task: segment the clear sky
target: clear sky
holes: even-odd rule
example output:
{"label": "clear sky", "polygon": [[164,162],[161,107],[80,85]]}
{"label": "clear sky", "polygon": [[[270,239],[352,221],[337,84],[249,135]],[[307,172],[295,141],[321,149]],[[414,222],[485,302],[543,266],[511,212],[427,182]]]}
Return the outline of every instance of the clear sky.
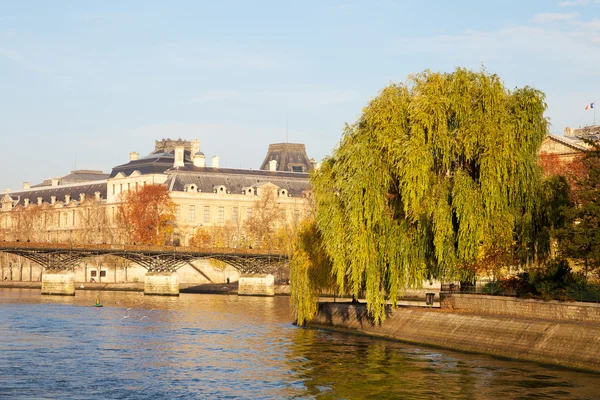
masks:
{"label": "clear sky", "polygon": [[287,141],[305,143],[309,156],[318,160],[329,154],[339,141],[345,123],[355,121],[362,108],[388,83],[405,81],[407,75],[424,70],[452,71],[457,65],[478,70],[482,65],[501,76],[508,87],[531,85],[546,93],[552,133],[561,134],[565,126],[577,127],[592,124],[594,111],[584,111],[585,105],[600,98],[600,0],[406,1],[162,1],[55,1],[0,0],[0,188],[19,189],[25,180],[34,184],[76,169],[100,169],[108,173],[115,164],[127,162],[129,151],[139,151],[142,156],[152,151],[157,138],[199,139],[207,159],[218,154],[224,167],[259,168],[270,143]]}

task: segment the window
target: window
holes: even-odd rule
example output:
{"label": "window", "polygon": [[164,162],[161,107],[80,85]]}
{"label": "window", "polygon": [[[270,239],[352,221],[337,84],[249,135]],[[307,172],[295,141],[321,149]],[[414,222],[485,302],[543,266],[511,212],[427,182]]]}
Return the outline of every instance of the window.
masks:
{"label": "window", "polygon": [[175,210],[175,215],[176,221],[179,221],[180,219],[180,211],[181,207],[180,205],[176,205]]}
{"label": "window", "polygon": [[204,206],[204,211],[203,222],[207,223],[210,222],[210,207],[208,206]]}
{"label": "window", "polygon": [[138,189],[138,182],[135,182],[135,188],[137,192]]}
{"label": "window", "polygon": [[194,222],[195,220],[195,205],[189,205],[188,218],[188,222]]}
{"label": "window", "polygon": [[300,217],[300,211],[298,210],[294,210],[294,222],[298,222],[298,221]]}
{"label": "window", "polygon": [[224,207],[222,206],[221,205],[218,209],[218,223],[223,223],[224,221]]}
{"label": "window", "polygon": [[76,218],[75,214],[75,210],[73,210],[72,213],[72,224],[74,227],[75,223],[75,218]]}
{"label": "window", "polygon": [[292,166],[292,172],[303,172],[303,167],[301,166]]}
{"label": "window", "polygon": [[100,270],[100,277],[106,277],[106,270],[102,270],[101,272]]}
{"label": "window", "polygon": [[236,222],[238,221],[239,213],[238,207],[233,207],[232,214],[232,219],[235,223]]}
{"label": "window", "polygon": [[97,271],[96,270],[92,270],[91,272],[91,276],[94,277],[98,276],[97,275]]}
{"label": "window", "polygon": [[114,183],[112,186],[112,194],[115,195],[116,187],[116,186]]}
{"label": "window", "polygon": [[121,182],[120,187],[119,193],[122,193],[123,191],[123,185]]}

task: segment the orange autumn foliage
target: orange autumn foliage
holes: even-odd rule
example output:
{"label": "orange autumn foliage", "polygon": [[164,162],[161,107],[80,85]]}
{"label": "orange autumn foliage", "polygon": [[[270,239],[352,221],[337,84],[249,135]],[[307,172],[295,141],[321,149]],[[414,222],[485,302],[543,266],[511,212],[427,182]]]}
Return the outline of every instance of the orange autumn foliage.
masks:
{"label": "orange autumn foliage", "polygon": [[173,228],[175,205],[171,199],[167,188],[162,185],[155,184],[151,185],[146,185],[137,190],[130,190],[121,194],[121,202],[118,207],[119,213],[119,221],[124,231],[126,240],[131,243],[154,245],[164,245],[170,238]]}
{"label": "orange autumn foliage", "polygon": [[577,193],[579,189],[578,182],[582,180],[587,174],[587,169],[583,160],[584,153],[578,154],[571,160],[566,160],[557,154],[541,153],[539,157],[539,163],[542,168],[545,178],[554,175],[560,175],[565,177],[571,189],[572,196],[577,197]]}

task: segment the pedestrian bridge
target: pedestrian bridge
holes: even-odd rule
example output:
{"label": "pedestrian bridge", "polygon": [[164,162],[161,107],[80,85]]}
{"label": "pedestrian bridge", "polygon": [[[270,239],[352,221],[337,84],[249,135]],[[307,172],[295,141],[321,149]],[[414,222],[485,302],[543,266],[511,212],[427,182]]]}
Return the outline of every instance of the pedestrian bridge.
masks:
{"label": "pedestrian bridge", "polygon": [[[179,281],[175,272],[184,265],[196,259],[214,259],[230,265],[246,274],[271,274],[280,268],[289,264],[289,257],[281,252],[247,248],[214,248],[134,245],[82,244],[19,242],[0,242],[0,251],[20,256],[36,262],[43,267],[42,294],[74,294],[74,267],[86,258],[107,255],[119,257],[138,264],[147,270],[145,289],[145,294],[179,294]],[[63,293],[65,284],[67,293]],[[72,281],[73,290],[69,289]],[[167,285],[168,290],[163,286]]]}

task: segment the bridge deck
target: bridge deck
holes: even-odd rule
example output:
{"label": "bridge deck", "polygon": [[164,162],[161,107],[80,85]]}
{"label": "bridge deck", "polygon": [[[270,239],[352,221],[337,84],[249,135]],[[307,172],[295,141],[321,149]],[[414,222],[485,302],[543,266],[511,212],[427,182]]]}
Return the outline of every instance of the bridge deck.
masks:
{"label": "bridge deck", "polygon": [[265,257],[288,258],[287,255],[279,251],[273,251],[262,249],[240,248],[208,248],[185,246],[158,246],[136,245],[94,244],[43,243],[45,242],[0,242],[0,251],[36,251],[41,253],[56,252],[73,252],[103,254],[136,253],[150,255],[183,255],[195,257],[204,257],[213,255],[247,257]]}

